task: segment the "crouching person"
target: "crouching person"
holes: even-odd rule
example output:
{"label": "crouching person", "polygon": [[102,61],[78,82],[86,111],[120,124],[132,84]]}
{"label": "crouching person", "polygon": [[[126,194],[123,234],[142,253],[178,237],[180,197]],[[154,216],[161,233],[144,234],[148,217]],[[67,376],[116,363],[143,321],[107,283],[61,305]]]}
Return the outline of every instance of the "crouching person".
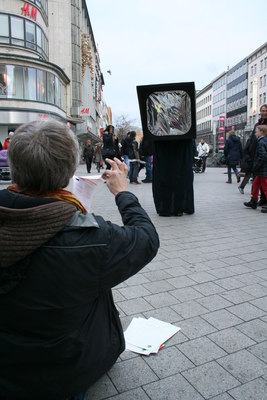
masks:
{"label": "crouching person", "polygon": [[107,160],[112,167],[103,174],[109,190],[113,194],[124,225],[121,227],[93,214],[88,213],[78,199],[70,192],[65,190],[78,165],[79,152],[77,140],[69,128],[62,123],[54,122],[36,122],[23,125],[16,131],[10,144],[8,154],[13,183],[8,189],[0,191],[0,300],[1,314],[0,337],[0,399],[48,400],[63,400],[71,398],[82,398],[85,390],[110,369],[125,348],[122,326],[112,296],[111,288],[135,274],[154,258],[159,246],[158,235],[151,221],[135,196],[127,190],[127,166],[117,159]]}

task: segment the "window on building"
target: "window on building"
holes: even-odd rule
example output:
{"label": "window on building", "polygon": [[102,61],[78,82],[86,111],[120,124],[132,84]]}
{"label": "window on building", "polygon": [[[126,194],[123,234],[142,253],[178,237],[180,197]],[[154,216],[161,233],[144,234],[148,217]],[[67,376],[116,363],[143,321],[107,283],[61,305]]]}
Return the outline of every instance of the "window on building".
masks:
{"label": "window on building", "polygon": [[29,100],[36,101],[36,86],[37,88],[36,81],[36,69],[32,68],[29,68],[25,67],[24,70],[24,81],[25,95],[25,99]]}
{"label": "window on building", "polygon": [[37,70],[37,101],[47,102],[46,101],[46,72],[41,70]]}
{"label": "window on building", "polygon": [[251,76],[253,76],[253,64],[251,67]]}
{"label": "window on building", "polygon": [[55,102],[55,78],[54,74],[48,73],[47,74],[47,99],[48,103],[50,103],[54,104]]}
{"label": "window on building", "polygon": [[0,42],[3,43],[9,43],[9,27],[8,16],[3,14],[0,14]]}
{"label": "window on building", "polygon": [[27,47],[34,50],[36,49],[36,45],[35,30],[35,24],[31,22],[27,21],[26,22],[26,47]]}
{"label": "window on building", "polygon": [[263,77],[260,77],[260,89],[263,85]]}
{"label": "window on building", "polygon": [[262,94],[260,94],[259,97],[259,105],[263,104],[262,103]]}
{"label": "window on building", "polygon": [[36,37],[37,51],[40,52],[42,51],[42,32],[41,30],[37,25],[36,30]]}
{"label": "window on building", "polygon": [[56,105],[66,111],[66,87],[57,76],[52,73],[43,70],[21,66],[13,65],[0,65],[0,98],[6,98],[22,100],[22,99],[36,101],[48,102]]}
{"label": "window on building", "polygon": [[22,99],[24,98],[24,94],[23,90],[24,86],[23,71],[23,67],[21,66],[14,66],[8,65],[7,68],[7,97],[10,98]]}
{"label": "window on building", "polygon": [[257,72],[257,64],[254,64],[254,74],[258,73]]}
{"label": "window on building", "polygon": [[253,104],[253,98],[250,98],[250,108],[252,108]]}
{"label": "window on building", "polygon": [[267,57],[265,57],[264,60],[264,68],[267,68]]}
{"label": "window on building", "polygon": [[265,88],[266,84],[266,73],[263,77],[263,85]]}
{"label": "window on building", "polygon": [[24,28],[23,19],[21,18],[15,17],[11,17],[11,43],[15,45],[24,46]]}
{"label": "window on building", "polygon": [[7,81],[6,66],[4,65],[0,65],[0,98],[6,98],[7,96]]}
{"label": "window on building", "polygon": [[260,62],[260,70],[264,69],[263,68],[263,58]]}
{"label": "window on building", "polygon": [[20,17],[11,16],[4,14],[0,14],[0,43],[17,46],[24,47],[36,51],[41,54],[43,58],[48,59],[48,41],[45,35],[40,27],[34,23],[24,18]]}
{"label": "window on building", "polygon": [[266,92],[264,92],[263,95],[263,104],[266,104]]}

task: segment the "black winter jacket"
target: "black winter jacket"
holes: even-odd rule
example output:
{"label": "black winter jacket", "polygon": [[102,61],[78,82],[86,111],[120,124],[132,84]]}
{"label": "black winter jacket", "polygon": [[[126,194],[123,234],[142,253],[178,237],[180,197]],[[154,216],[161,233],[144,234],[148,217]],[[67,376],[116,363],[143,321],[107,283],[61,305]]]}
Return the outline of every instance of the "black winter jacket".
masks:
{"label": "black winter jacket", "polygon": [[[91,385],[111,367],[124,349],[124,339],[120,320],[112,296],[112,288],[135,274],[154,258],[159,246],[158,235],[152,223],[134,195],[129,192],[120,192],[115,199],[125,227],[121,227],[92,214],[81,214],[71,205],[55,200],[29,197],[3,190],[0,193],[0,305],[1,313],[0,336],[0,400],[62,400],[86,390]],[[73,215],[61,229],[57,224],[56,220],[46,223],[55,210],[58,220],[62,220],[60,209],[61,205],[66,205],[67,212],[71,211]],[[20,241],[17,236],[21,230],[24,225]],[[44,243],[39,243],[44,236]]]}
{"label": "black winter jacket", "polygon": [[266,136],[262,136],[257,139],[257,144],[256,149],[253,166],[253,171],[256,176],[260,176],[267,177],[267,138]]}
{"label": "black winter jacket", "polygon": [[130,139],[129,142],[129,159],[132,160],[139,160],[140,158],[139,152],[138,143],[135,139]]}
{"label": "black winter jacket", "polygon": [[129,139],[126,135],[126,137],[122,139],[121,143],[122,149],[121,147],[122,151],[122,155],[129,155]]}
{"label": "black winter jacket", "polygon": [[234,135],[232,136],[226,140],[226,142],[224,150],[224,154],[227,159],[227,165],[231,167],[238,165],[240,160],[243,156],[243,152],[241,142],[239,137]]}

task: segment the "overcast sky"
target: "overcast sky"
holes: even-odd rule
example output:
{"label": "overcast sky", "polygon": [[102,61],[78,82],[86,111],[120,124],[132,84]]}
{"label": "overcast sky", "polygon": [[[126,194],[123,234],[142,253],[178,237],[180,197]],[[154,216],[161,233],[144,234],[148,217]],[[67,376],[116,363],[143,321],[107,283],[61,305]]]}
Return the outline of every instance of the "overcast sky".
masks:
{"label": "overcast sky", "polygon": [[[197,90],[203,89],[212,80],[227,69],[232,67],[267,41],[267,27],[266,23],[267,7],[267,0],[200,0],[86,0],[88,8],[89,15],[100,57],[101,67],[105,82],[103,94],[106,102],[111,108],[113,113],[113,124],[120,115],[124,115],[141,127],[138,101],[136,91],[136,86],[150,84],[182,82],[194,81]],[[106,72],[111,70],[111,76]]]}

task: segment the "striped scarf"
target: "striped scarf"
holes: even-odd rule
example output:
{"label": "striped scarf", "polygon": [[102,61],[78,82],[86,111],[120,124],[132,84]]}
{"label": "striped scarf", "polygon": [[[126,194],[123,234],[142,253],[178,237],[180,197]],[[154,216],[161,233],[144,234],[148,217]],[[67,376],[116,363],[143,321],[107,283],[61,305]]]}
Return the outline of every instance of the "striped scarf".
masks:
{"label": "striped scarf", "polygon": [[57,190],[49,192],[47,192],[44,194],[38,194],[31,192],[21,192],[19,189],[17,184],[13,184],[6,188],[10,191],[34,197],[49,198],[57,199],[76,206],[77,209],[80,210],[84,215],[87,211],[80,201],[79,201],[77,197],[75,196],[69,191],[62,189]]}

